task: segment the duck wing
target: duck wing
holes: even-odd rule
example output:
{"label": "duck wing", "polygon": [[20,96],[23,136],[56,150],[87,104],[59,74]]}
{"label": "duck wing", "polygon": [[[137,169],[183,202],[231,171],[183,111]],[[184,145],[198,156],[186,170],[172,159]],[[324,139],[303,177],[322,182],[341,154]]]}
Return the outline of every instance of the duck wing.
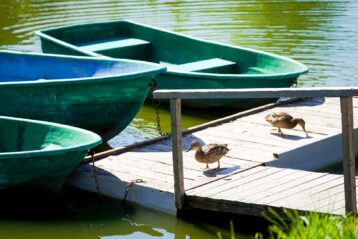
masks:
{"label": "duck wing", "polygon": [[286,121],[291,120],[294,118],[292,116],[287,113],[283,112],[281,112],[277,113],[277,115],[278,119],[283,120],[288,120]]}
{"label": "duck wing", "polygon": [[284,112],[277,112],[273,113],[266,115],[265,120],[273,124],[280,122],[286,121],[290,121],[294,118],[292,116]]}
{"label": "duck wing", "polygon": [[220,155],[224,155],[230,150],[227,148],[227,144],[208,144],[204,146],[203,145],[202,150],[203,150],[205,154],[213,154]]}

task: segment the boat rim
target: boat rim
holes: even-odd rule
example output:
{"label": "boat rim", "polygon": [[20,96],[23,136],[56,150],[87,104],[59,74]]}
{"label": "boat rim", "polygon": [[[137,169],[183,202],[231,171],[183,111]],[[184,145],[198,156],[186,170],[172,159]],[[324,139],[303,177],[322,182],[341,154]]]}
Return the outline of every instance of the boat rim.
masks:
{"label": "boat rim", "polygon": [[[65,47],[78,52],[83,53],[96,57],[101,55],[90,51],[84,50],[76,46],[63,41],[46,34],[46,32],[65,29],[69,27],[74,28],[81,26],[102,24],[117,23],[125,22],[150,28],[155,29],[155,30],[168,33],[207,43],[212,44],[220,45],[221,46],[234,48],[246,51],[249,51],[278,58],[288,61],[298,66],[300,70],[285,73],[275,74],[252,74],[248,75],[242,74],[228,74],[206,73],[193,72],[175,71],[167,70],[164,74],[179,75],[198,77],[221,78],[225,79],[236,78],[246,78],[248,79],[261,77],[264,78],[274,77],[273,78],[281,77],[283,78],[292,76],[293,77],[297,77],[301,74],[307,73],[309,70],[307,66],[300,62],[291,58],[284,56],[260,50],[222,43],[214,41],[207,40],[176,32],[156,27],[130,20],[117,20],[113,21],[103,21],[70,25],[52,28],[41,30],[35,32],[36,35],[52,41],[57,43]],[[119,58],[113,58],[116,59],[121,59]]]}
{"label": "boat rim", "polygon": [[166,67],[155,63],[148,62],[136,60],[117,58],[102,57],[78,56],[58,54],[41,53],[31,52],[24,52],[5,50],[0,50],[0,54],[5,54],[27,56],[48,57],[52,57],[66,59],[82,59],[87,61],[96,62],[107,62],[128,63],[145,65],[151,67],[150,69],[135,71],[128,73],[123,74],[117,73],[115,74],[105,75],[86,77],[54,79],[34,80],[23,81],[9,82],[0,82],[0,86],[9,85],[9,86],[14,85],[32,85],[37,84],[41,85],[56,84],[71,84],[91,82],[103,82],[115,80],[123,80],[137,78],[145,77],[145,76],[158,74],[166,71]]}
{"label": "boat rim", "polygon": [[86,143],[78,144],[74,146],[63,147],[56,149],[47,150],[41,149],[43,150],[37,150],[17,151],[0,153],[0,159],[7,159],[20,157],[25,158],[37,156],[42,156],[57,155],[71,151],[80,151],[89,149],[94,147],[101,143],[102,141],[101,137],[97,134],[88,130],[72,126],[56,123],[46,121],[29,119],[13,117],[4,116],[0,116],[0,119],[15,121],[20,121],[28,123],[32,123],[36,124],[53,126],[59,128],[63,128],[82,133],[87,134],[85,135],[92,138]]}

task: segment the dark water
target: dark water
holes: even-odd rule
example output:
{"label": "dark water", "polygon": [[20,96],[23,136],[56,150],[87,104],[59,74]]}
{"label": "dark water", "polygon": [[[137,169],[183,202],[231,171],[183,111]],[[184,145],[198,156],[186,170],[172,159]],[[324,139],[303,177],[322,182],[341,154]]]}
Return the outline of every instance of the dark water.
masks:
{"label": "dark water", "polygon": [[[219,230],[227,239],[229,234],[229,222],[230,217],[216,223],[211,222],[204,218],[201,220],[200,215],[195,218],[189,218],[183,219],[155,211],[136,205],[112,199],[106,198],[101,202],[95,194],[88,193],[69,187],[64,187],[60,193],[37,192],[22,190],[9,190],[1,192],[0,238],[25,239],[59,238],[90,239],[118,239],[123,238],[127,239],[166,238],[216,238],[216,234]],[[236,238],[247,238],[247,236],[240,234],[236,234]],[[241,219],[233,220],[237,223]],[[246,225],[240,222],[239,225]]]}
{"label": "dark water", "polygon": [[[89,0],[68,1],[62,0],[5,0],[0,2],[0,49],[40,51],[40,40],[33,34],[36,30],[81,23],[128,19],[210,40],[266,51],[290,57],[300,61],[310,67],[310,72],[298,79],[298,87],[331,86],[358,86],[358,1],[354,0],[289,0],[285,1],[255,0],[219,1],[201,0],[176,1],[154,0],[139,1]],[[214,223],[203,224],[200,218],[193,221],[180,219],[138,207],[131,207],[128,211],[116,201],[105,201],[99,210],[90,195],[71,192],[65,195],[44,196],[46,202],[39,200],[28,200],[29,195],[11,198],[0,205],[7,209],[7,213],[0,215],[0,238],[143,238],[215,238],[215,232],[222,229]],[[109,143],[112,146],[124,145],[158,136],[156,131],[155,110],[149,103],[144,106],[127,129]],[[231,113],[217,110],[205,111],[183,109],[183,127],[187,128]],[[165,107],[159,112],[164,133],[169,131],[169,110]],[[236,238],[245,238],[246,233]],[[255,228],[255,220],[251,226]]]}

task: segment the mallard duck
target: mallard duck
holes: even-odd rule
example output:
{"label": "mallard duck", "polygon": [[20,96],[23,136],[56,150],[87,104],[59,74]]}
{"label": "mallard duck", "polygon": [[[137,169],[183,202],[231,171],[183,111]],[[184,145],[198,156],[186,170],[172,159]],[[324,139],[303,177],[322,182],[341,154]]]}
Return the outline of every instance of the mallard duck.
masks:
{"label": "mallard duck", "polygon": [[193,149],[196,150],[195,157],[196,161],[200,162],[201,163],[206,163],[206,168],[209,168],[208,164],[218,162],[218,167],[216,168],[220,168],[220,162],[219,160],[225,155],[226,155],[229,150],[227,147],[227,144],[209,144],[205,145],[202,147],[198,141],[193,141],[190,146],[186,151],[187,152]]}
{"label": "mallard duck", "polygon": [[281,128],[291,129],[297,126],[298,125],[300,125],[305,133],[306,133],[306,136],[308,136],[308,134],[305,129],[305,122],[303,119],[299,118],[294,118],[290,115],[284,112],[278,112],[274,113],[271,113],[265,116],[265,119],[274,126],[278,128],[278,132],[283,136],[284,136],[283,131],[282,133]]}

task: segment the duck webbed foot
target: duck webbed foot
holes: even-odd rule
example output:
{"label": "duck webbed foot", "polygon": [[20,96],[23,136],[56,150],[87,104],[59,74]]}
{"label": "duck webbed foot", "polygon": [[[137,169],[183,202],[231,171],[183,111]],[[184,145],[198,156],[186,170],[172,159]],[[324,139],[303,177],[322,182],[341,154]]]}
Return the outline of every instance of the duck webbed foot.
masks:
{"label": "duck webbed foot", "polygon": [[282,134],[281,135],[281,136],[285,137],[285,135],[282,131],[281,128],[278,128],[278,133]]}

